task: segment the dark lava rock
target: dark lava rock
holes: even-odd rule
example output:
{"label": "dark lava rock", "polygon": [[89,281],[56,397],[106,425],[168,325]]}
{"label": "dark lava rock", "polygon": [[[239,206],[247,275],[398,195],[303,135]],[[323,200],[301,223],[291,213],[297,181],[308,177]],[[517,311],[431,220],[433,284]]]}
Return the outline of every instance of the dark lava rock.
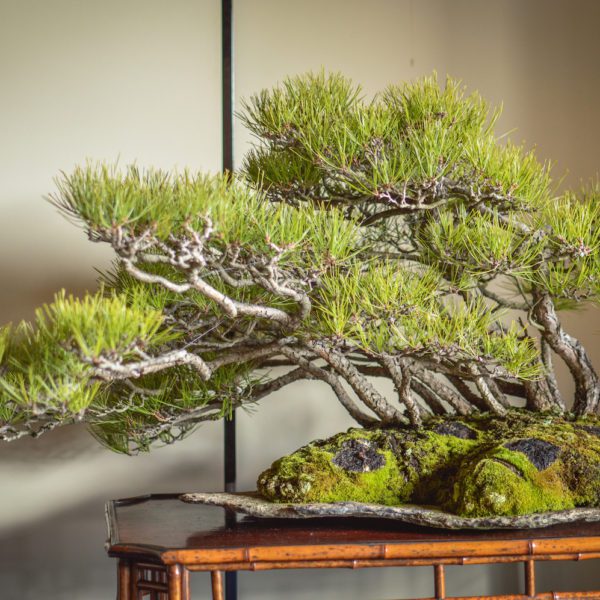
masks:
{"label": "dark lava rock", "polygon": [[353,439],[344,442],[339,450],[332,460],[333,464],[347,471],[356,472],[365,472],[374,471],[385,466],[385,456],[377,451],[367,440]]}
{"label": "dark lava rock", "polygon": [[472,429],[463,423],[455,421],[448,421],[441,423],[435,428],[435,432],[439,434],[453,436],[462,439],[477,439],[477,433]]}
{"label": "dark lava rock", "polygon": [[544,470],[554,463],[557,459],[561,449],[556,445],[543,440],[531,438],[512,441],[503,445],[508,450],[520,452],[526,455],[530,462],[540,471]]}

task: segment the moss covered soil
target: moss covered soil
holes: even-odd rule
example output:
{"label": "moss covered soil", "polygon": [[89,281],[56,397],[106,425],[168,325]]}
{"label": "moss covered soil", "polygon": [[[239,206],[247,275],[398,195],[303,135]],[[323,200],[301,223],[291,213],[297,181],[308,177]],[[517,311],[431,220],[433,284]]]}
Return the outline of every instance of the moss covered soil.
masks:
{"label": "moss covered soil", "polygon": [[272,502],[299,503],[354,501],[387,505],[414,504],[433,506],[466,517],[509,516],[568,509],[580,506],[600,507],[600,419],[593,417],[579,418],[515,410],[503,417],[481,414],[464,417],[433,417],[422,428],[354,428],[325,440],[317,440],[278,460],[258,477],[258,492]]}

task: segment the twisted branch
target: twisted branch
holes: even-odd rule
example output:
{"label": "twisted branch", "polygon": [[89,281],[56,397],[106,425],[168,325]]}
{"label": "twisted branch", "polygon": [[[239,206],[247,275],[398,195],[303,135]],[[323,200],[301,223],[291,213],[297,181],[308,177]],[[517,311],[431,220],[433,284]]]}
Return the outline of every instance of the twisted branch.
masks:
{"label": "twisted branch", "polygon": [[543,329],[541,335],[550,347],[566,364],[575,382],[575,398],[573,410],[576,414],[580,415],[592,413],[597,409],[600,398],[600,382],[597,374],[587,353],[579,340],[571,336],[564,331],[556,313],[554,305],[550,296],[547,292],[534,289],[533,294],[534,303],[533,314],[537,322]]}
{"label": "twisted branch", "polygon": [[366,427],[377,424],[379,421],[363,413],[352,399],[343,386],[340,380],[334,374],[319,367],[314,364],[302,353],[289,347],[282,347],[281,352],[283,354],[309,374],[327,383],[333,390],[342,405],[352,417],[360,424]]}
{"label": "twisted branch", "polygon": [[406,406],[408,416],[411,424],[419,427],[422,423],[422,417],[421,410],[417,402],[413,398],[411,394],[411,379],[412,375],[408,364],[404,361],[400,361],[389,355],[383,354],[380,359],[388,371],[398,394],[399,401]]}
{"label": "twisted branch", "polygon": [[356,367],[340,353],[326,347],[322,342],[310,341],[305,345],[313,352],[331,366],[333,370],[342,375],[363,403],[377,415],[383,422],[390,423],[400,423],[407,422],[407,419],[396,409],[390,405],[383,395],[378,392],[366,378],[362,376]]}

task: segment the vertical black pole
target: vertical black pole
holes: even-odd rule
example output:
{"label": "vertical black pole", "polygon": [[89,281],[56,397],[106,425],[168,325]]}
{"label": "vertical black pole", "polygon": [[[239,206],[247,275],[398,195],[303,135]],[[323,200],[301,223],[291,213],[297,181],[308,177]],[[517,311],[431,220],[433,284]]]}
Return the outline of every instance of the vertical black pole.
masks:
{"label": "vertical black pole", "polygon": [[233,39],[233,29],[232,0],[222,0],[222,167],[223,171],[233,171],[233,117],[234,95]]}
{"label": "vertical black pole", "polygon": [[[223,172],[233,172],[233,116],[234,94],[233,37],[233,0],[221,0],[222,50],[222,166]],[[234,492],[236,487],[236,429],[235,412],[233,412],[230,419],[224,419],[224,480],[226,492]],[[227,571],[225,577],[225,600],[237,600],[237,573]]]}

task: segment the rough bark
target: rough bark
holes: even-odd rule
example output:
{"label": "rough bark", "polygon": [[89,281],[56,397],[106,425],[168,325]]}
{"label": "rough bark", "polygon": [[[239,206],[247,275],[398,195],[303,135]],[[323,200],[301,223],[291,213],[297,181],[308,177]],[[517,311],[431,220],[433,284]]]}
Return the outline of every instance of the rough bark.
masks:
{"label": "rough bark", "polygon": [[576,414],[588,414],[597,411],[600,395],[600,384],[598,376],[592,364],[589,356],[580,341],[565,332],[558,317],[550,295],[546,292],[534,289],[533,294],[534,303],[533,314],[538,325],[543,328],[541,334],[546,342],[552,349],[564,362],[568,368],[575,382],[575,393],[573,409]]}

